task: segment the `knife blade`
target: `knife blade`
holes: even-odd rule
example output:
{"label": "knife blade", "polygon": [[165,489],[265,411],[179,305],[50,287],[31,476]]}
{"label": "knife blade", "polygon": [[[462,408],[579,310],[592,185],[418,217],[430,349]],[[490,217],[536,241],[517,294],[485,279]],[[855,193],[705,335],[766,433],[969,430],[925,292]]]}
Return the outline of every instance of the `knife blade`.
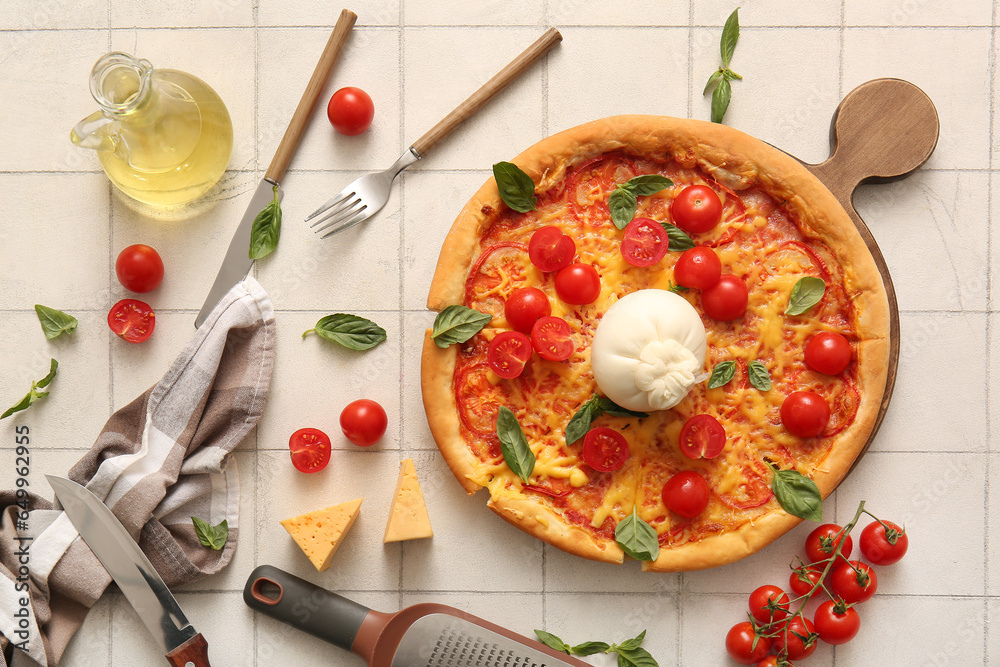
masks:
{"label": "knife blade", "polygon": [[229,290],[249,273],[254,261],[249,255],[252,224],[257,215],[274,198],[274,188],[279,187],[278,196],[281,200],[280,184],[300,141],[321,93],[337,61],[357,18],[356,13],[343,9],[269,166],[257,188],[235,232],[217,276],[195,321],[195,326],[200,327],[216,304]]}
{"label": "knife blade", "polygon": [[168,661],[177,666],[210,667],[207,641],[191,624],[158,573],[118,519],[100,499],[86,488],[68,479],[51,475],[46,476],[67,516],[88,546],[113,578],[139,617],[162,648]]}

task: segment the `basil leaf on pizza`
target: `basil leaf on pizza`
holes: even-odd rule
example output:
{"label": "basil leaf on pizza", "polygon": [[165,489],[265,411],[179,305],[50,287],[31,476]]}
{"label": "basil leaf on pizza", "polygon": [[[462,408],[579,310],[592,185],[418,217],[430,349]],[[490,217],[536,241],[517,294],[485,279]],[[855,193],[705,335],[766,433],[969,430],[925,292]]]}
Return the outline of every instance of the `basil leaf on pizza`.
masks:
{"label": "basil leaf on pizza", "polygon": [[466,342],[485,327],[492,319],[491,315],[460,305],[451,305],[440,312],[435,319],[432,330],[431,338],[439,348],[446,348],[452,344]]}
{"label": "basil leaf on pizza", "polygon": [[629,556],[640,561],[654,561],[659,554],[659,545],[657,533],[651,526],[640,518],[637,513],[637,508],[634,504],[632,514],[618,523],[615,533],[615,540],[619,547]]}
{"label": "basil leaf on pizza", "polygon": [[732,360],[728,360],[719,363],[714,367],[708,380],[708,389],[713,389],[723,386],[729,382],[734,378],[736,363]]}
{"label": "basil leaf on pizza", "polygon": [[785,313],[791,315],[802,315],[822,300],[826,289],[826,284],[822,279],[812,276],[805,276],[797,281],[793,287]]}
{"label": "basil leaf on pizza", "polygon": [[790,514],[811,521],[822,522],[822,497],[815,482],[794,469],[784,470],[774,469],[772,488],[776,498],[783,509]]}
{"label": "basil leaf on pizza", "polygon": [[771,380],[769,371],[765,365],[758,360],[753,360],[748,365],[748,375],[749,383],[755,388],[761,391],[769,391],[771,388]]}
{"label": "basil leaf on pizza", "polygon": [[669,223],[664,223],[659,223],[663,226],[667,233],[669,241],[668,250],[674,252],[684,251],[694,247],[695,244],[691,237],[679,228]]}
{"label": "basil leaf on pizza", "polygon": [[549,647],[567,654],[571,654],[572,649],[568,644],[553,634],[545,631],[536,629],[534,632],[538,638],[539,641]]}
{"label": "basil leaf on pizza", "polygon": [[670,179],[656,174],[635,176],[619,186],[610,194],[608,203],[612,221],[618,229],[623,229],[633,220],[638,204],[638,196],[646,196],[654,194],[674,184]]}
{"label": "basil leaf on pizza", "polygon": [[505,461],[510,469],[525,482],[529,480],[534,468],[536,457],[528,445],[525,435],[514,413],[505,406],[501,406],[498,411],[496,431],[501,444],[501,450]]}
{"label": "basil leaf on pizza", "polygon": [[654,194],[672,186],[673,182],[669,178],[659,175],[652,174],[636,176],[628,180],[624,185],[638,196],[646,196]]}
{"label": "basil leaf on pizza", "polygon": [[502,199],[511,209],[522,213],[535,210],[537,199],[535,195],[535,185],[531,178],[513,163],[501,161],[493,165],[493,172]]}
{"label": "basil leaf on pizza", "polygon": [[619,417],[627,417],[644,418],[650,415],[645,412],[629,410],[620,406],[609,398],[602,396],[598,399],[597,407],[600,414],[606,414]]}
{"label": "basil leaf on pizza", "polygon": [[604,414],[620,417],[631,417],[640,418],[649,417],[648,413],[629,410],[618,405],[609,398],[595,394],[579,408],[567,424],[565,436],[567,444],[572,444],[584,437],[590,429],[594,419]]}

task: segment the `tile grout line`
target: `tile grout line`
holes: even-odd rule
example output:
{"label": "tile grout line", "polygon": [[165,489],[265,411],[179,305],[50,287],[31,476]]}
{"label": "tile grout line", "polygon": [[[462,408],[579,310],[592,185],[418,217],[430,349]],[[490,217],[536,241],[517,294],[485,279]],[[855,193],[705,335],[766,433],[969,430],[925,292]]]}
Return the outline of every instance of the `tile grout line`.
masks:
{"label": "tile grout line", "polygon": [[846,0],[841,0],[840,7],[839,45],[838,65],[839,69],[838,80],[838,97],[842,100],[844,96],[845,46],[845,27],[846,5]]}

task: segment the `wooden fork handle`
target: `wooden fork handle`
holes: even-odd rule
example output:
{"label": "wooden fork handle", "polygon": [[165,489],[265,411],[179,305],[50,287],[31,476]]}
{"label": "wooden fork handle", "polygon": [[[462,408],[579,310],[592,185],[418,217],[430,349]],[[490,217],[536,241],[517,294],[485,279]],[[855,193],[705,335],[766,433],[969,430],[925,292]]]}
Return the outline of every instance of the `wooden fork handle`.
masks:
{"label": "wooden fork handle", "polygon": [[412,146],[421,157],[436,144],[451,133],[455,128],[485,105],[492,98],[516,79],[529,67],[562,39],[562,35],[554,28],[550,28],[536,41],[432,128],[415,142]]}
{"label": "wooden fork handle", "polygon": [[358,16],[348,9],[343,9],[288,126],[265,174],[265,179],[279,184],[290,163],[332,70],[342,51],[347,38]]}

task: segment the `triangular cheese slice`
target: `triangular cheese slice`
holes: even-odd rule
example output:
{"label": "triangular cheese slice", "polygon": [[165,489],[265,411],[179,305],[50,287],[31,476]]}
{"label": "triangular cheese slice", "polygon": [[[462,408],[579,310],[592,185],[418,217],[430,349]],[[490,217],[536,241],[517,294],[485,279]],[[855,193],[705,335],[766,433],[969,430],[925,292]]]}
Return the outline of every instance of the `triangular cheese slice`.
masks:
{"label": "triangular cheese slice", "polygon": [[384,543],[406,540],[432,537],[433,535],[424,499],[412,459],[406,459],[402,463],[397,485],[384,536]]}
{"label": "triangular cheese slice", "polygon": [[333,557],[358,515],[363,498],[357,499],[283,520],[281,523],[319,572],[329,567]]}

